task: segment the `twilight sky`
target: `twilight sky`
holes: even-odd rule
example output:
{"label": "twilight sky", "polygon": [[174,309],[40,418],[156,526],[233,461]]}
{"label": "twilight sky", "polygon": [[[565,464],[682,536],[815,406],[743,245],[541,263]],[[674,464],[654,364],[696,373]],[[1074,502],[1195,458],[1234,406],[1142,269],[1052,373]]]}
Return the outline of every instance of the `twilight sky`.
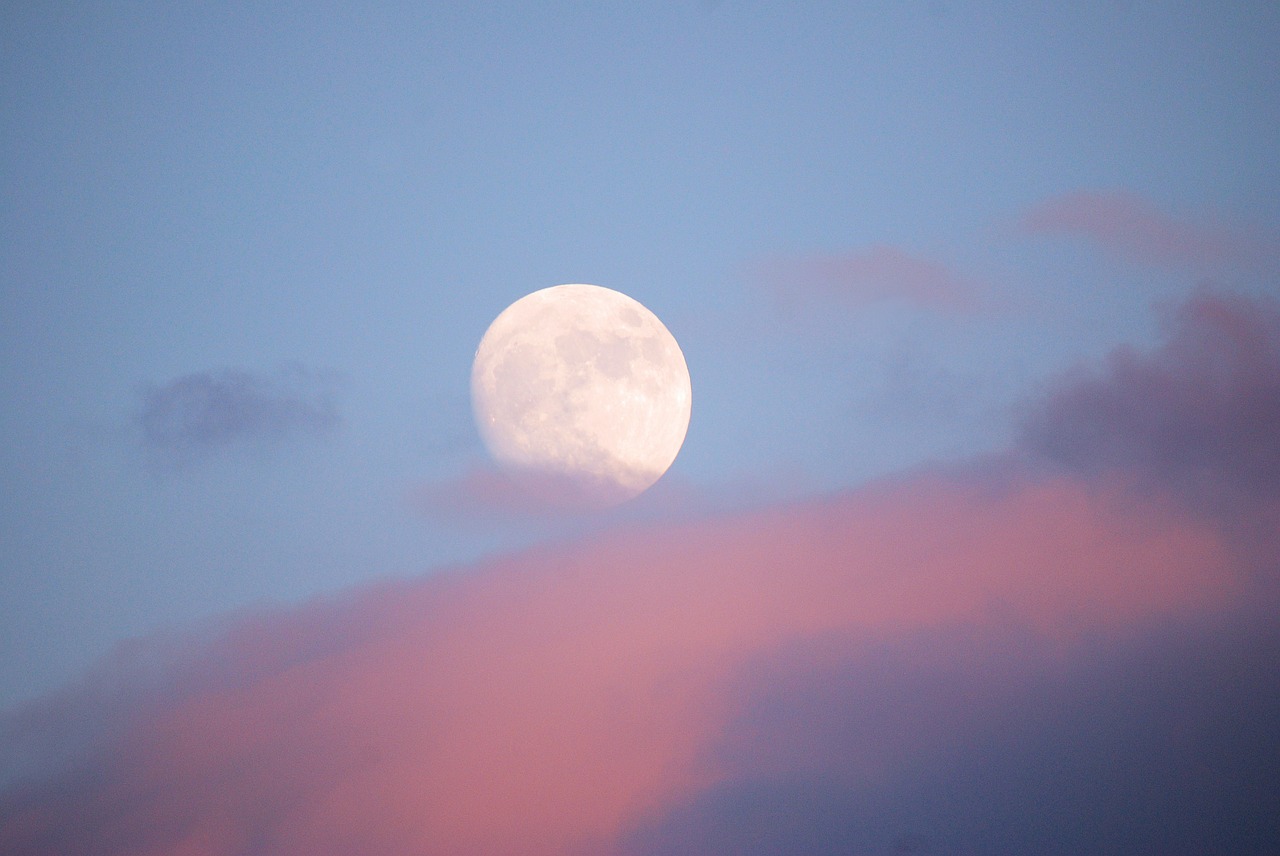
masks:
{"label": "twilight sky", "polygon": [[[0,839],[6,854],[282,854],[1271,853],[1280,848],[1280,539],[1280,11],[1272,3],[952,3],[688,4],[322,4],[252,12],[169,4],[25,4],[0,22]],[[489,466],[469,411],[470,360],[489,321],[522,294],[569,281],[614,287],[652,308],[681,343],[693,378],[693,421],[676,465],[648,495],[606,514],[554,513],[511,491]]]}

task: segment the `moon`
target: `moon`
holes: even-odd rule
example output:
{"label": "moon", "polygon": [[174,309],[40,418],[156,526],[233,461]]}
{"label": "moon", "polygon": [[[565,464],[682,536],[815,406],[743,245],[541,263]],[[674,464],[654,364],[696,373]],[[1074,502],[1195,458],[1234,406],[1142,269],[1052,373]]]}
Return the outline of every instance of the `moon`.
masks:
{"label": "moon", "polygon": [[596,285],[566,284],[535,291],[512,304],[491,323],[479,345],[472,368],[471,389],[475,420],[488,451],[500,467],[536,493],[551,500],[593,507],[613,506],[644,492],[668,470],[683,444],[691,413],[691,383],[686,361],[674,337],[652,312],[626,294]]}

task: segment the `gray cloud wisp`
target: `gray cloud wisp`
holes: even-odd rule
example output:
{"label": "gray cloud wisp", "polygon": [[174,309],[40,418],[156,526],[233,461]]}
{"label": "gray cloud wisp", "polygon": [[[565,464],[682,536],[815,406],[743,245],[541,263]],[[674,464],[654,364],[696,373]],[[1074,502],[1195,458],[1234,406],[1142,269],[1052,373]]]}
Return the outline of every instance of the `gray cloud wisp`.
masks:
{"label": "gray cloud wisp", "polygon": [[321,436],[332,431],[342,422],[326,376],[295,365],[273,377],[233,368],[193,373],[145,388],[135,422],[145,449],[164,463],[181,464],[202,456],[243,447],[271,445],[293,438]]}

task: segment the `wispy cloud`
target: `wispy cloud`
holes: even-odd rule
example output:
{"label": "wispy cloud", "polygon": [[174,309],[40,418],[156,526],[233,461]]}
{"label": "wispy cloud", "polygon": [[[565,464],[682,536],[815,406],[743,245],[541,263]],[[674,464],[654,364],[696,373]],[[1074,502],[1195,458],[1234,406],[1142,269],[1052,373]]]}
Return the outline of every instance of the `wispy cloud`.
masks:
{"label": "wispy cloud", "polygon": [[1152,202],[1134,193],[1081,191],[1045,200],[1024,213],[1018,225],[1027,233],[1081,238],[1093,242],[1104,251],[1127,261],[1161,267],[1187,267],[1202,269],[1227,264],[1255,266],[1280,259],[1280,241],[1242,233],[1211,222],[1176,218],[1162,211]]}
{"label": "wispy cloud", "polygon": [[544,486],[522,483],[492,465],[474,464],[458,477],[417,485],[408,492],[406,498],[411,506],[431,518],[483,525],[496,521],[553,519],[588,509],[575,507],[568,492],[556,501],[555,485],[549,482]]}
{"label": "wispy cloud", "polygon": [[845,253],[773,259],[758,265],[756,274],[783,304],[793,304],[820,300],[855,307],[884,303],[896,303],[927,310],[946,312],[972,312],[986,303],[988,288],[980,282],[961,275],[939,262],[911,254],[899,248],[885,245],[873,245],[862,249]]}
{"label": "wispy cloud", "polygon": [[[605,854],[911,852],[911,847],[963,852],[1201,852],[1224,840],[1234,853],[1271,853],[1280,837],[1268,796],[1280,770],[1274,585],[1256,585],[1255,564],[1275,570],[1276,535],[1249,554],[1228,524],[1183,503],[1175,466],[1171,483],[1130,490],[1107,443],[1083,443],[1071,468],[1038,469],[1012,453],[997,469],[930,470],[838,495],[694,522],[643,525],[249,619],[212,640],[194,641],[161,670],[108,667],[96,687],[30,705],[0,721],[0,761],[49,751],[63,766],[0,792],[0,851],[22,854],[237,853]],[[1202,299],[1189,305],[1164,350],[1136,360],[1160,365],[1177,353],[1189,385],[1216,384],[1243,334]],[[1111,411],[1061,406],[1051,395],[1045,420],[1107,433]],[[1095,385],[1136,397],[1165,395],[1158,371],[1096,379]],[[1229,450],[1234,421],[1176,422],[1173,431],[1225,433],[1184,441]],[[1199,463],[1236,479],[1241,461],[1214,453]],[[101,705],[101,686],[132,688],[123,704]],[[68,757],[60,730],[89,742]],[[1229,508],[1238,521],[1259,513],[1258,502]],[[1203,401],[1204,389],[1170,400]],[[1227,396],[1228,410],[1252,399]]]}
{"label": "wispy cloud", "polygon": [[578,486],[528,473],[515,476],[488,462],[475,462],[457,477],[412,485],[403,497],[410,508],[430,520],[481,530],[525,525],[544,530],[576,529],[625,521],[653,520],[706,513],[713,510],[761,504],[761,497],[767,495],[760,484],[736,483],[726,495],[700,490],[669,472],[643,493],[621,505],[603,507],[585,500]]}
{"label": "wispy cloud", "polygon": [[272,377],[234,368],[193,373],[145,388],[135,422],[145,449],[163,464],[181,464],[208,454],[240,447],[275,443],[294,437],[322,435],[335,429],[341,422],[332,394],[328,376],[294,365]]}

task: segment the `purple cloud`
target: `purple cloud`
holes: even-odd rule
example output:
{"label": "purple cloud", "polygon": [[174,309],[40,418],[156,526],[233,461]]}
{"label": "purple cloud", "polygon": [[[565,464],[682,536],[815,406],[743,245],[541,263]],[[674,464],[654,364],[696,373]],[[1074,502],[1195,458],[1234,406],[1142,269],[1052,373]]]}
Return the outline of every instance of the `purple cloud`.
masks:
{"label": "purple cloud", "polygon": [[1200,292],[1167,318],[1168,341],[1147,355],[1125,346],[1114,351],[1098,370],[1078,370],[1054,382],[1045,398],[1026,413],[1021,429],[1021,443],[1032,452],[1074,470],[1090,474],[1109,471],[1130,471],[1149,483],[1171,485],[1188,494],[1221,499],[1225,493],[1270,500],[1280,499],[1280,302],[1268,299],[1255,300]]}
{"label": "purple cloud", "polygon": [[1188,267],[1200,268],[1228,263],[1252,265],[1278,257],[1276,242],[1252,238],[1214,224],[1180,221],[1165,214],[1149,201],[1133,193],[1082,191],[1048,199],[1025,212],[1019,224],[1021,229],[1032,234],[1076,237],[1091,241],[1110,254],[1131,262],[1162,267]]}
{"label": "purple cloud", "polygon": [[291,437],[323,435],[335,429],[341,421],[325,377],[296,365],[272,379],[237,368],[188,374],[158,386],[150,386],[143,390],[141,408],[135,419],[145,448],[162,461],[176,465],[206,454],[238,447],[276,443]]}
{"label": "purple cloud", "polygon": [[1272,853],[1280,837],[1271,784],[1280,773],[1280,688],[1272,674],[1280,643],[1275,622],[1257,613],[1215,626],[1176,624],[1128,636],[1096,639],[1094,651],[1065,652],[1013,624],[979,630],[953,627],[870,649],[832,638],[793,649],[755,665],[753,680],[745,683],[746,710],[714,750],[731,772],[721,784],[640,826],[630,837],[628,856],[735,853],[750,856],[801,853],[823,856],[856,853],[928,856],[971,853],[992,856],[1159,853],[1174,856],[1219,852],[1256,856]]}
{"label": "purple cloud", "polygon": [[790,303],[801,299],[824,298],[856,307],[886,302],[897,302],[917,308],[945,312],[969,312],[980,308],[984,303],[986,289],[982,284],[957,274],[941,263],[910,254],[899,248],[883,245],[873,245],[859,251],[842,254],[775,260],[761,265],[760,276],[782,301]]}

